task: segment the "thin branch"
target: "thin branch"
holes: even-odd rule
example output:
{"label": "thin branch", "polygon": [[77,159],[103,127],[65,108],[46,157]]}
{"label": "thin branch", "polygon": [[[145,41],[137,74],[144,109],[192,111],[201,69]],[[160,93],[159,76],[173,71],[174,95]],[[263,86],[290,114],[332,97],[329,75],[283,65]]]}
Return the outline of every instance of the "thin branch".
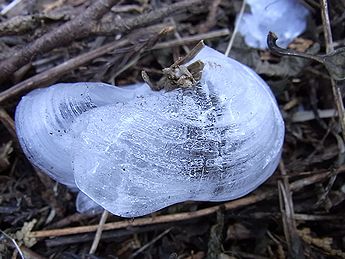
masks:
{"label": "thin branch", "polygon": [[[221,207],[225,207],[227,210],[236,208],[255,203],[271,197],[275,195],[275,191],[269,191],[259,195],[252,195],[238,200],[223,204],[224,205],[215,206],[191,212],[180,213],[167,215],[159,216],[152,218],[140,218],[133,220],[127,220],[105,224],[103,230],[111,230],[125,228],[131,226],[140,226],[173,222],[188,220],[210,215],[218,211]],[[31,232],[28,236],[38,238],[43,237],[60,236],[83,233],[92,232],[97,230],[98,225],[92,225],[88,226],[74,227],[62,229],[43,230],[41,231]]]}
{"label": "thin branch", "polygon": [[167,234],[173,229],[171,228],[168,229],[164,231],[160,234],[154,238],[149,242],[140,248],[132,254],[129,258],[133,258],[140,254],[141,253],[149,247],[159,240]]}
{"label": "thin branch", "polygon": [[307,214],[295,213],[294,216],[295,220],[306,221],[320,221],[341,220],[343,219],[343,215],[323,215]]}
{"label": "thin branch", "polygon": [[2,123],[9,132],[13,138],[14,137],[16,140],[17,138],[15,127],[15,124],[13,120],[9,114],[4,109],[0,107],[0,122],[2,122]]}
{"label": "thin branch", "polygon": [[278,189],[280,209],[282,218],[284,232],[287,243],[288,251],[291,258],[304,258],[304,256],[301,241],[299,237],[297,232],[296,223],[294,217],[294,208],[292,199],[292,195],[283,160],[281,160],[279,166],[282,177],[282,180],[278,180]]}
{"label": "thin branch", "polygon": [[[321,13],[323,25],[324,34],[325,38],[326,50],[327,54],[328,54],[334,51],[332,34],[329,16],[328,5],[327,0],[320,0],[321,8]],[[339,117],[339,121],[342,131],[343,140],[345,140],[345,111],[342,97],[341,90],[338,83],[333,79],[331,79],[332,90]]]}
{"label": "thin branch", "polygon": [[[111,230],[125,228],[132,226],[140,226],[158,224],[170,222],[175,222],[193,219],[210,215],[216,213],[219,209],[230,210],[256,203],[276,196],[276,190],[270,190],[265,192],[249,195],[243,198],[225,203],[215,206],[195,211],[152,217],[140,218],[133,220],[126,220],[104,224],[103,230]],[[30,237],[37,238],[57,236],[61,236],[84,233],[97,231],[98,225],[90,225],[88,226],[83,226],[60,229],[44,230],[32,232],[27,235]],[[301,179],[291,183],[290,186],[292,191],[297,191],[307,186],[324,180],[328,178],[331,172],[326,172]],[[345,172],[345,166],[343,166],[338,168],[337,173],[341,173]]]}
{"label": "thin branch", "polygon": [[106,210],[103,211],[98,227],[92,245],[90,249],[89,254],[94,254],[97,248],[102,235],[103,229],[103,227],[107,219],[108,215],[108,211]]}
{"label": "thin branch", "polygon": [[270,31],[267,36],[267,43],[269,50],[273,53],[277,55],[284,55],[302,58],[313,60],[318,62],[324,64],[324,60],[323,56],[312,55],[312,54],[300,52],[297,51],[292,49],[287,49],[279,47],[276,42],[277,42],[278,38],[276,34],[275,33]]}
{"label": "thin branch", "polygon": [[320,1],[321,7],[321,13],[323,25],[324,37],[325,37],[326,53],[330,53],[330,52],[334,51],[333,42],[332,32],[331,30],[330,21],[329,17],[328,4],[327,0],[322,0]]}
{"label": "thin branch", "polygon": [[204,33],[208,31],[217,24],[217,12],[222,0],[214,0],[209,7],[209,13],[205,22],[199,25],[199,30],[198,28],[199,33]]}
{"label": "thin branch", "polygon": [[337,174],[333,174],[330,178],[328,183],[324,189],[322,194],[320,196],[318,200],[314,205],[315,208],[318,208],[321,204],[325,203],[326,199],[327,199],[332,188],[334,184],[336,179],[337,179]]}
{"label": "thin branch", "polygon": [[152,48],[153,50],[158,49],[170,48],[175,46],[179,46],[187,44],[189,44],[201,41],[201,40],[205,40],[220,37],[226,36],[230,33],[228,29],[221,29],[219,30],[213,31],[201,34],[200,34],[189,36],[184,37],[180,39],[177,39],[165,42],[158,43]]}
{"label": "thin branch", "polygon": [[246,0],[243,0],[242,3],[242,5],[239,13],[238,18],[235,24],[234,30],[231,37],[226,50],[224,54],[225,56],[229,56],[229,54],[231,50],[233,43],[237,33],[240,23],[242,19],[246,4]]}
{"label": "thin branch", "polygon": [[15,0],[13,1],[4,8],[2,9],[0,13],[1,15],[5,15],[12,9],[19,4],[22,0]]}
{"label": "thin branch", "polygon": [[[176,40],[181,40],[182,38],[179,32],[177,31],[179,30],[175,30],[174,33],[174,37],[175,35]],[[176,23],[173,17],[171,17],[167,20],[171,23],[172,23],[175,28],[177,28]],[[182,47],[185,52],[185,53],[189,53],[190,51],[190,50],[186,45],[182,45]]]}
{"label": "thin branch", "polygon": [[[12,244],[18,252],[21,258],[24,259],[25,259],[24,255],[20,247],[17,243],[15,239],[14,239],[6,233],[4,231],[0,230],[0,233],[6,238],[10,241],[11,241]],[[0,240],[2,239],[1,237]]]}
{"label": "thin branch", "polygon": [[[168,228],[175,223],[168,223],[166,224],[152,225],[135,227],[125,228],[127,229],[115,230],[103,231],[102,235],[101,240],[117,240],[127,236],[132,236],[136,234],[162,230],[163,231]],[[91,233],[86,233],[66,236],[62,236],[53,238],[45,239],[44,242],[47,247],[50,248],[58,246],[72,245],[73,244],[87,242],[91,242],[94,238],[94,232],[89,232]]]}
{"label": "thin branch", "polygon": [[322,63],[326,68],[333,79],[337,80],[345,80],[345,48],[340,48],[332,52],[321,55],[313,55],[306,53],[299,52],[294,50],[281,48],[282,47],[277,46],[276,42],[278,38],[273,32],[269,32],[267,38],[267,43],[269,50],[273,53],[277,55],[298,57],[313,60]]}

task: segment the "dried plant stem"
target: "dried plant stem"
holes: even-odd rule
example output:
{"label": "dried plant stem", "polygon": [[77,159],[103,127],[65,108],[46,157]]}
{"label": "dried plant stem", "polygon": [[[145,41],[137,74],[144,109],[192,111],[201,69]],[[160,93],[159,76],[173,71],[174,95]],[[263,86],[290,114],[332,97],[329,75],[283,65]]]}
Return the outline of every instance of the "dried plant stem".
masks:
{"label": "dried plant stem", "polygon": [[345,140],[345,111],[343,102],[342,97],[341,90],[337,82],[333,79],[331,79],[332,90],[337,109],[339,116],[339,121],[341,126],[342,132],[343,140]]}
{"label": "dried plant stem", "polygon": [[312,55],[313,54],[299,52],[295,50],[291,49],[287,49],[277,46],[276,42],[278,39],[277,35],[273,32],[270,31],[268,34],[267,39],[267,45],[271,51],[275,54],[280,55],[284,55],[291,56],[308,59],[316,61],[320,63],[324,64],[324,60],[322,56]]}
{"label": "dried plant stem", "polygon": [[[187,212],[153,217],[140,218],[133,220],[125,220],[117,222],[107,223],[103,225],[103,230],[112,230],[124,228],[132,226],[140,226],[149,225],[188,220],[210,215],[215,213],[220,209],[229,210],[253,204],[276,196],[276,190],[271,190],[247,196],[246,197],[219,205],[203,209],[191,212]],[[67,228],[36,231],[29,233],[28,237],[40,238],[44,237],[61,236],[84,233],[97,231],[98,225],[90,225],[88,226],[84,226]],[[298,180],[290,184],[291,191],[298,191],[304,187],[326,179],[332,174],[328,171]],[[342,166],[337,169],[337,173],[341,173],[345,172],[345,166]]]}
{"label": "dried plant stem", "polygon": [[133,258],[140,254],[141,253],[153,244],[159,240],[167,234],[173,229],[171,228],[170,228],[166,230],[157,236],[149,242],[140,248],[132,254],[129,258]]}
{"label": "dried plant stem", "polygon": [[333,51],[334,50],[333,43],[332,33],[330,23],[328,7],[328,3],[327,0],[321,0],[321,13],[323,24],[323,28],[325,40],[326,49],[326,53],[329,53]]}
{"label": "dried plant stem", "polygon": [[208,31],[212,28],[215,27],[218,19],[217,20],[217,15],[219,6],[222,1],[223,0],[213,0],[212,3],[210,1],[209,12],[206,21],[199,25],[200,26],[198,30],[200,34]]}
{"label": "dried plant stem", "polygon": [[246,4],[246,0],[243,0],[242,4],[238,17],[238,19],[235,24],[234,30],[231,37],[226,50],[225,52],[225,56],[229,56],[229,54],[230,52],[235,38],[239,27],[240,21],[241,23],[242,18],[245,8]]}
{"label": "dried plant stem", "polygon": [[[174,32],[174,35],[177,40],[181,40],[182,38],[180,34],[176,29]],[[177,28],[176,23],[173,17],[171,17],[167,20],[176,28]],[[185,52],[185,53],[189,53],[190,51],[190,49],[184,44],[183,43],[182,47]]]}
{"label": "dried plant stem", "polygon": [[103,231],[103,227],[107,219],[108,215],[108,211],[106,210],[103,211],[98,227],[92,245],[90,249],[89,254],[94,254],[98,246]]}
{"label": "dried plant stem", "polygon": [[15,137],[13,138],[17,139],[16,131],[15,129],[15,125],[13,120],[9,114],[2,108],[0,106],[0,121],[5,127],[8,130],[12,137]]}
{"label": "dried plant stem", "polygon": [[[326,50],[327,53],[334,51],[332,35],[330,22],[328,9],[328,5],[327,0],[320,0],[321,8],[321,13],[322,17],[324,34],[325,38]],[[341,90],[337,82],[333,79],[331,79],[332,90],[337,109],[339,117],[339,121],[342,131],[343,140],[345,140],[345,111],[343,102],[342,97]]]}
{"label": "dried plant stem", "polygon": [[219,30],[213,31],[205,33],[189,36],[184,37],[180,39],[177,39],[165,42],[158,43],[152,48],[153,50],[158,49],[171,48],[171,47],[183,45],[198,42],[202,40],[226,36],[230,34],[229,30],[227,29],[221,29]]}
{"label": "dried plant stem", "polygon": [[282,219],[285,237],[286,238],[289,255],[292,258],[304,258],[302,243],[299,236],[297,232],[292,195],[283,160],[281,160],[279,166],[282,177],[282,180],[278,180],[278,192],[279,196],[280,210],[282,215]]}
{"label": "dried plant stem", "polygon": [[19,4],[22,0],[15,0],[13,1],[4,8],[3,9],[0,13],[1,15],[5,15],[12,9]]}
{"label": "dried plant stem", "polygon": [[14,239],[6,233],[4,231],[0,230],[0,234],[7,238],[11,243],[19,254],[22,259],[25,259],[24,255],[20,247],[17,243],[15,239]]}

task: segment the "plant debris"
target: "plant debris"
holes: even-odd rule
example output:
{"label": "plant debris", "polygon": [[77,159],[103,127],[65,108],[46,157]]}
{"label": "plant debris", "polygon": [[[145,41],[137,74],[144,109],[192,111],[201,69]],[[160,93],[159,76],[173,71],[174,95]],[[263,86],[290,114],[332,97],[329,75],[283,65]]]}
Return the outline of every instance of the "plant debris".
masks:
{"label": "plant debris", "polygon": [[299,52],[294,50],[281,48],[276,45],[276,42],[278,39],[274,32],[269,32],[267,39],[267,44],[269,48],[274,54],[281,55],[291,56],[303,58],[313,60],[323,64],[327,69],[330,75],[336,80],[345,80],[345,47],[338,49],[327,54],[321,55],[314,55],[306,53]]}
{"label": "plant debris", "polygon": [[[187,202],[168,207],[149,216],[129,220],[110,215],[101,219],[101,214],[77,214],[74,203],[76,194],[64,186],[56,183],[32,167],[20,150],[13,122],[15,109],[20,98],[30,90],[60,82],[100,81],[121,86],[142,81],[142,71],[150,76],[151,82],[158,82],[163,75],[162,69],[175,64],[179,66],[188,62],[180,60],[200,41],[224,53],[227,47],[243,1],[185,0],[181,1],[149,0],[122,1],[110,0],[12,1],[0,0],[0,230],[0,253],[5,258],[130,258],[177,258],[181,259],[224,258],[345,258],[345,149],[344,138],[345,126],[343,101],[345,85],[345,26],[345,2],[335,0],[301,1],[311,12],[306,31],[296,39],[285,49],[276,46],[274,34],[269,35],[270,51],[251,48],[245,45],[243,38],[238,34],[233,39],[230,55],[255,70],[272,88],[285,121],[286,133],[284,148],[279,169],[266,183],[253,193],[239,199],[220,203],[200,202]],[[198,79],[198,73],[194,73],[193,78]]]}

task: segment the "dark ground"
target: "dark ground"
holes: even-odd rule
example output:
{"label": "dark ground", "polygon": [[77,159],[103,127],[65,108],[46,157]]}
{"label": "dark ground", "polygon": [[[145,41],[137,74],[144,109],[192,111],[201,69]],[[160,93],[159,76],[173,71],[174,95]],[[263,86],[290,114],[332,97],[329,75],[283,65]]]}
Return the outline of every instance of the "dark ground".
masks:
{"label": "dark ground", "polygon": [[[143,70],[158,78],[162,69],[184,54],[187,47],[191,48],[201,39],[205,39],[205,43],[223,52],[227,47],[236,16],[240,9],[242,1],[178,1],[174,4],[166,5],[174,1],[145,0],[131,1],[103,0],[110,6],[117,4],[111,9],[99,1],[73,0],[24,0],[0,18],[0,254],[5,258],[20,258],[16,245],[26,258],[246,258],[345,258],[345,220],[344,141],[340,121],[333,111],[324,113],[328,109],[341,109],[342,81],[332,81],[322,64],[297,58],[273,56],[270,52],[247,48],[240,36],[236,36],[231,55],[255,69],[273,89],[286,122],[286,133],[283,157],[279,168],[269,180],[255,192],[241,199],[225,203],[187,202],[170,207],[142,219],[124,220],[118,217],[109,215],[106,221],[108,230],[104,230],[95,253],[89,253],[101,215],[81,215],[75,212],[75,195],[33,168],[25,158],[18,145],[13,126],[13,114],[19,98],[31,89],[47,86],[56,82],[101,81],[122,85],[142,80],[139,73]],[[327,51],[320,3],[315,0],[304,0],[311,12],[307,31],[288,47],[299,50],[323,53]],[[330,5],[330,21],[335,48],[343,47],[345,36],[345,1],[331,0]],[[176,31],[159,36],[159,42],[154,48],[148,39],[157,38],[157,31],[173,25]],[[7,1],[0,0],[0,5],[8,5]],[[310,113],[301,112],[302,108]]]}

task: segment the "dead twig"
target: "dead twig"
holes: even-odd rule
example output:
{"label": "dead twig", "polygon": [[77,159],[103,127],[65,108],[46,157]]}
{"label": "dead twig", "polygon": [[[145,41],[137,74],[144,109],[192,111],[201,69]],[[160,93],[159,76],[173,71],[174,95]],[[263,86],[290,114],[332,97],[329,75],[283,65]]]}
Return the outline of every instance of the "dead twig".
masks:
{"label": "dead twig", "polygon": [[13,138],[17,139],[16,131],[15,129],[15,125],[13,120],[10,116],[4,109],[0,107],[0,121],[5,127],[9,132]]}
{"label": "dead twig", "polygon": [[[174,35],[177,40],[181,40],[182,38],[179,32],[177,31],[179,30],[175,30],[174,33]],[[176,23],[173,17],[171,17],[167,20],[172,23],[175,28],[177,28]],[[182,45],[182,47],[185,52],[185,53],[189,53],[190,50],[186,45]]]}
{"label": "dead twig", "polygon": [[[247,196],[246,197],[219,205],[203,209],[191,212],[187,212],[153,217],[145,218],[140,218],[133,220],[126,220],[118,222],[107,223],[103,225],[103,230],[111,230],[125,228],[133,226],[140,226],[157,224],[170,222],[174,222],[193,219],[210,215],[221,209],[228,210],[235,209],[274,197],[276,194],[276,190],[271,190]],[[61,236],[84,233],[97,231],[98,225],[90,225],[88,226],[83,226],[60,229],[44,230],[31,232],[27,235],[33,238],[37,238],[57,236]],[[294,182],[290,185],[292,191],[297,191],[304,187],[324,180],[330,176],[330,172],[326,172],[301,179]],[[345,172],[344,168],[341,172]]]}
{"label": "dead twig", "polygon": [[321,10],[322,22],[325,40],[326,49],[326,53],[330,53],[330,52],[334,51],[333,42],[332,32],[331,29],[329,16],[328,11],[328,4],[327,0],[320,0],[320,6]]}
{"label": "dead twig", "polygon": [[205,40],[219,37],[228,36],[230,32],[228,29],[221,29],[219,30],[218,30],[206,33],[183,37],[184,38],[169,41],[165,42],[157,43],[152,49],[152,50],[168,48],[189,44],[201,41],[201,40]]}
{"label": "dead twig", "polygon": [[0,230],[0,232],[3,237],[0,236],[0,240],[4,238],[5,238],[10,241],[12,246],[16,249],[16,252],[17,250],[19,254],[22,259],[25,259],[24,255],[20,247],[17,243],[15,239],[14,239],[6,233],[4,231]]}
{"label": "dead twig", "polygon": [[98,227],[92,245],[90,249],[89,254],[94,254],[98,246],[103,231],[103,227],[107,219],[108,215],[108,211],[106,210],[103,211]]}
{"label": "dead twig", "polygon": [[91,214],[86,214],[74,213],[74,214],[67,216],[58,221],[53,223],[46,227],[46,229],[61,228],[69,225],[73,223],[79,222],[95,217],[95,215]]}
{"label": "dead twig", "polygon": [[239,27],[240,21],[241,23],[242,18],[245,8],[246,4],[246,0],[243,0],[242,3],[242,5],[237,19],[235,23],[234,30],[232,34],[226,50],[224,54],[226,55],[224,56],[229,56],[229,54],[230,52],[235,38]]}
{"label": "dead twig", "polygon": [[341,220],[343,219],[343,215],[321,215],[299,214],[294,214],[294,216],[295,220],[306,221],[324,221],[337,220]]}
{"label": "dead twig", "polygon": [[335,181],[337,177],[337,173],[335,172],[333,172],[329,180],[327,185],[324,189],[324,191],[314,206],[316,207],[314,208],[318,208],[321,204],[325,203],[326,199],[327,199],[332,187],[333,187]]}
{"label": "dead twig", "polygon": [[171,228],[168,229],[164,231],[160,234],[154,238],[149,242],[140,248],[129,257],[129,258],[133,258],[140,254],[141,253],[149,247],[159,240],[167,234],[173,229]]}
{"label": "dead twig", "polygon": [[[332,34],[331,29],[330,21],[329,17],[328,6],[327,0],[320,0],[321,8],[322,21],[324,33],[326,48],[326,53],[330,53],[334,51]],[[341,126],[342,132],[343,140],[345,140],[345,111],[342,97],[341,90],[338,83],[333,78],[329,79],[331,80],[332,90],[337,109],[339,117],[339,122]]]}
{"label": "dead twig", "polygon": [[199,25],[199,31],[200,33],[204,33],[208,31],[217,24],[217,12],[220,4],[222,0],[214,0],[209,8],[210,9],[209,13],[205,22]]}
{"label": "dead twig", "polygon": [[280,208],[282,214],[282,218],[285,237],[287,242],[288,250],[289,254],[291,258],[304,258],[302,243],[298,235],[295,221],[294,216],[294,208],[289,184],[283,160],[281,160],[279,167],[283,179],[278,181],[279,198]]}
{"label": "dead twig", "polygon": [[13,1],[4,8],[0,13],[1,15],[5,15],[12,9],[19,4],[22,0],[15,0]]}
{"label": "dead twig", "polygon": [[[164,230],[171,227],[172,224],[169,223],[167,224],[151,225],[147,226],[131,227],[127,229],[105,231],[102,233],[101,240],[111,240],[123,238],[128,236],[132,236],[136,234],[145,233],[149,232],[156,231]],[[62,236],[48,239],[45,240],[45,244],[49,247],[54,247],[58,246],[75,244],[77,243],[90,242],[94,239],[94,235],[91,231],[90,233],[77,234],[77,235]]]}

